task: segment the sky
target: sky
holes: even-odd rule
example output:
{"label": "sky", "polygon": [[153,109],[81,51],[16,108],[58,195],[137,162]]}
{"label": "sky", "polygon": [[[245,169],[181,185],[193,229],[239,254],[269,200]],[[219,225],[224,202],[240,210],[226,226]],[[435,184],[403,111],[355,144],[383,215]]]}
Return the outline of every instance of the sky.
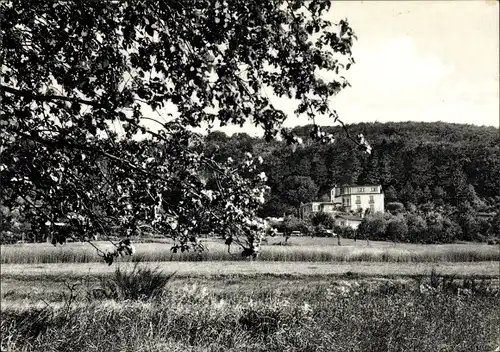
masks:
{"label": "sky", "polygon": [[333,102],[345,122],[370,121],[440,121],[493,126],[499,127],[499,1],[394,1],[334,2],[328,17],[334,21],[339,15],[347,17],[359,39],[354,48],[354,53],[357,63],[347,77],[353,87],[340,93]]}
{"label": "sky", "polygon": [[[345,75],[352,85],[341,92],[331,100],[331,108],[335,109],[344,123],[403,121],[421,121],[428,122],[439,121],[499,127],[499,2],[491,0],[476,0],[472,1],[334,1],[326,18],[335,23],[346,17],[358,38],[352,49],[356,63]],[[310,123],[306,117],[298,118],[293,113],[295,107],[288,99],[275,99],[274,104],[290,116],[285,125],[290,127]],[[261,130],[248,123],[242,128],[235,126],[217,128],[227,133],[244,132],[254,135],[261,135]],[[326,118],[315,120],[319,125],[332,125],[331,120]]]}

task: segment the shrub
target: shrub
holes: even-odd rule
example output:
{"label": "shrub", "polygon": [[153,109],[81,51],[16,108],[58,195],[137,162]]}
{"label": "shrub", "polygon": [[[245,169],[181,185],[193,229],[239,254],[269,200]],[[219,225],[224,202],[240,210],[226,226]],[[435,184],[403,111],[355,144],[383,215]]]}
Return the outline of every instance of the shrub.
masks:
{"label": "shrub", "polygon": [[349,238],[354,238],[355,232],[355,230],[353,228],[349,227],[345,227],[341,233],[342,237]]}
{"label": "shrub", "polygon": [[399,214],[404,212],[405,210],[404,206],[402,203],[398,202],[388,202],[386,206],[387,211],[388,211],[392,214]]}
{"label": "shrub", "polygon": [[398,216],[393,218],[388,222],[386,232],[388,239],[390,239],[394,242],[399,241],[403,241],[406,239],[408,232],[408,226],[404,217]]}
{"label": "shrub", "polygon": [[456,294],[464,296],[491,297],[497,297],[499,294],[499,288],[493,283],[491,278],[482,278],[471,275],[462,278],[458,278],[453,275],[443,275],[438,273],[435,268],[433,268],[428,278],[420,278],[419,285],[420,292],[426,294]]}
{"label": "shrub", "polygon": [[321,212],[318,212],[311,217],[311,222],[313,226],[317,226],[321,225],[324,227],[328,229],[332,229],[335,225],[335,220],[330,214]]}
{"label": "shrub", "polygon": [[376,214],[371,214],[365,217],[362,221],[358,228],[359,232],[365,235],[369,238],[374,240],[381,239],[385,239],[385,237],[387,226],[387,215],[380,213],[374,213]]}
{"label": "shrub", "polygon": [[408,229],[408,233],[407,236],[408,242],[417,243],[423,241],[427,230],[427,225],[425,219],[420,215],[412,213],[406,213],[405,216]]}
{"label": "shrub", "polygon": [[157,268],[141,267],[136,263],[131,271],[122,271],[118,266],[112,276],[100,277],[101,288],[93,292],[94,296],[99,295],[108,298],[118,300],[145,300],[158,298],[162,295],[166,286],[176,273],[166,275]]}

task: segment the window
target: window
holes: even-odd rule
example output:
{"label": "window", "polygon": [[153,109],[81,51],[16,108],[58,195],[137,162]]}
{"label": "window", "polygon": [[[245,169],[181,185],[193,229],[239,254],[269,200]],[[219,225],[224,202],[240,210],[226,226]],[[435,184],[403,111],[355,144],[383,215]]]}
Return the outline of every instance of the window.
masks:
{"label": "window", "polygon": [[371,187],[371,191],[373,192],[377,192],[377,187]]}
{"label": "window", "polygon": [[362,203],[361,202],[360,196],[356,196],[356,203],[358,204]]}
{"label": "window", "polygon": [[373,213],[374,213],[375,209],[374,205],[372,204],[370,204],[370,212]]}
{"label": "window", "polygon": [[361,209],[361,204],[357,204],[357,209]]}
{"label": "window", "polygon": [[364,192],[364,188],[361,187],[357,189],[358,192],[363,193]]}
{"label": "window", "polygon": [[374,196],[372,195],[370,195],[369,203],[370,201],[370,203],[374,203]]}

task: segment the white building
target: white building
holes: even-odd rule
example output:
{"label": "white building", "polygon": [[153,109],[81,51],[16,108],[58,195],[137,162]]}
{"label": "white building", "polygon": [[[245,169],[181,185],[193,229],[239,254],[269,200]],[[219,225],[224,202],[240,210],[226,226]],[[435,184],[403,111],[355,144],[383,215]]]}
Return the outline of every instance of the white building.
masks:
{"label": "white building", "polygon": [[330,190],[330,202],[321,202],[317,201],[303,204],[300,207],[300,216],[303,218],[310,216],[315,213],[320,212],[328,213],[333,215],[339,212],[352,212],[357,213],[362,217],[368,209],[371,213],[380,212],[384,212],[384,194],[381,185],[349,185],[335,186]]}
{"label": "white building", "polygon": [[354,212],[358,211],[364,214],[366,210],[370,210],[370,213],[380,212],[384,212],[384,194],[381,185],[347,185],[345,186],[335,186],[331,191],[331,202],[340,205],[345,212],[355,211]]}
{"label": "white building", "polygon": [[362,218],[360,217],[348,215],[337,215],[335,218],[335,225],[337,226],[346,227],[350,227],[355,230],[356,229],[357,229],[360,224],[362,220]]}

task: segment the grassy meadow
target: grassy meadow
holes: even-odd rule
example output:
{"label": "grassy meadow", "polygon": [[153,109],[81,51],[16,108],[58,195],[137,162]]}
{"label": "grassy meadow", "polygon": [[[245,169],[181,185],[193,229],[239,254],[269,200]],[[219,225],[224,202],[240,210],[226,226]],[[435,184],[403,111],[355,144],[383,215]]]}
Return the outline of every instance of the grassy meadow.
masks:
{"label": "grassy meadow", "polygon": [[[477,289],[459,289],[444,292],[437,275],[418,278],[401,278],[357,277],[350,275],[335,277],[305,275],[293,277],[245,276],[204,277],[176,276],[166,280],[165,286],[152,297],[135,298],[131,296],[97,297],[94,293],[116,272],[104,277],[95,272],[83,278],[62,277],[57,275],[39,276],[2,274],[1,307],[2,351],[249,351],[491,351],[500,345],[500,317],[493,308],[499,305],[498,289],[490,291],[491,281]],[[145,278],[135,280],[128,278],[107,286],[137,291]],[[457,287],[466,287],[464,279]]]}
{"label": "grassy meadow", "polygon": [[[362,262],[326,263],[322,262],[287,262],[239,261],[212,261],[210,262],[142,262],[141,264],[159,269],[165,272],[176,272],[176,277],[189,277],[199,279],[203,278],[212,279],[232,277],[258,278],[271,277],[277,278],[300,277],[340,277],[345,275],[350,276],[387,278],[408,277],[417,277],[430,274],[434,268],[444,275],[460,277],[473,276],[484,278],[493,278],[499,276],[499,263],[491,261],[487,262],[453,262],[431,263],[384,263]],[[0,269],[2,283],[9,277],[28,277],[43,280],[48,277],[63,280],[67,278],[80,279],[95,275],[108,275],[114,272],[115,268],[130,269],[137,263],[129,262],[118,262],[110,266],[104,263],[69,263],[62,265],[56,263],[40,264],[1,264]]]}
{"label": "grassy meadow", "polygon": [[[89,244],[71,243],[55,247],[49,244],[22,244],[1,246],[0,287],[1,333],[0,350],[16,352],[53,351],[204,351],[381,351],[493,351],[500,346],[500,318],[495,308],[499,306],[499,247],[480,244],[423,245],[343,240],[339,247],[335,238],[292,238],[286,246],[283,238],[272,238],[262,247],[262,255],[256,260],[242,259],[236,247],[232,256],[219,240],[205,240],[209,251],[200,255],[192,253],[173,254],[170,250],[172,242],[136,243],[137,253],[130,257],[123,257],[111,266],[105,264]],[[96,242],[102,250],[113,249],[110,242]]]}
{"label": "grassy meadow", "polygon": [[[292,238],[286,244],[283,238],[276,237],[269,239],[267,244],[263,244],[259,261],[300,262],[384,262],[409,263],[430,262],[434,263],[445,262],[465,262],[500,261],[499,247],[480,243],[460,244],[428,245],[381,242],[343,239],[341,247],[337,243],[337,238],[318,238],[302,237]],[[0,264],[6,264],[78,263],[102,262],[95,249],[87,243],[69,243],[55,247],[47,243],[6,245],[0,246],[1,255]],[[226,261],[247,260],[240,256],[241,249],[233,245],[232,254],[228,253],[227,247],[220,240],[208,239],[203,242],[209,250],[203,253],[172,253],[170,249],[173,243],[167,241],[134,244],[137,252],[128,260],[139,262],[192,261]],[[100,248],[104,250],[110,250],[114,247],[110,242],[94,242]]]}

